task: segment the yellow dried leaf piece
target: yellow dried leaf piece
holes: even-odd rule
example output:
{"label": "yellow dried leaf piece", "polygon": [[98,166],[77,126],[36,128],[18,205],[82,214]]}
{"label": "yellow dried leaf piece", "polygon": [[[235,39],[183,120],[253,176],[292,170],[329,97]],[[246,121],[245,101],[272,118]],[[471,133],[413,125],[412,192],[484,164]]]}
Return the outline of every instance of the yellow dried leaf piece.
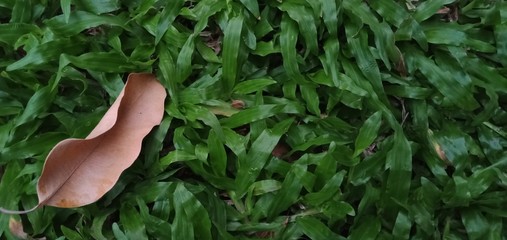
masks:
{"label": "yellow dried leaf piece", "polygon": [[12,235],[13,235],[18,238],[22,239],[26,239],[28,238],[28,234],[24,232],[24,228],[23,227],[22,222],[17,220],[12,217],[10,217],[9,222],[9,229]]}

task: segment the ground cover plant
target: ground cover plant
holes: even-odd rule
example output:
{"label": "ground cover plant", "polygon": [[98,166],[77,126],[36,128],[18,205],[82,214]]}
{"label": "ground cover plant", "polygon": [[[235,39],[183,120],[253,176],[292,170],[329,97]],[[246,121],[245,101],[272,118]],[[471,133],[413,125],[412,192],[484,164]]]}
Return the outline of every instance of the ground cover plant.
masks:
{"label": "ground cover plant", "polygon": [[111,191],[98,201],[84,207],[68,209],[45,207],[25,215],[0,215],[0,235],[6,238],[89,239],[473,239],[503,239],[507,234],[505,224],[507,197],[506,113],[507,73],[507,3],[499,0],[405,0],[360,1],[356,0],[238,0],[173,0],[100,0],[84,1],[0,0],[0,206],[9,209],[28,209],[38,204],[36,186],[46,157],[53,146],[62,139],[86,137],[118,96],[130,72],[153,72],[168,92],[163,120],[143,141],[141,155],[122,175]]}

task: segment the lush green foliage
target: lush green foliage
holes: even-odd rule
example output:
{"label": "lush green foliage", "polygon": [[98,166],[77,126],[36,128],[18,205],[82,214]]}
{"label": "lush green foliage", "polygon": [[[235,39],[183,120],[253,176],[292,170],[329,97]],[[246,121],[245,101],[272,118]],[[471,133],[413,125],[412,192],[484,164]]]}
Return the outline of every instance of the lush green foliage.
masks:
{"label": "lush green foliage", "polygon": [[[86,136],[118,94],[129,72],[155,72],[169,92],[165,119],[144,142],[142,155],[122,176],[116,186],[100,202],[78,209],[59,209],[47,207],[14,219],[22,220],[26,232],[35,237],[45,236],[49,239],[253,239],[257,238],[362,239],[501,239],[506,236],[507,174],[506,138],[507,48],[507,3],[500,0],[361,1],[357,0],[227,0],[132,0],[52,1],[30,0],[0,0],[0,187],[0,206],[12,209],[28,209],[36,204],[36,182],[48,151],[63,138]],[[9,215],[0,215],[0,234],[12,239],[8,227]]]}

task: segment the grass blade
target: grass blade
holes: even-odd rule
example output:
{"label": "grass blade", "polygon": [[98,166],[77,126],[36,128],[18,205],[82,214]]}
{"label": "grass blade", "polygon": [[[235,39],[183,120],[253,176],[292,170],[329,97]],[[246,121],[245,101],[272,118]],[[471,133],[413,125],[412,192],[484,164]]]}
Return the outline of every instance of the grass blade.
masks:
{"label": "grass blade", "polygon": [[250,150],[247,155],[239,159],[236,181],[237,187],[237,195],[244,195],[249,186],[253,183],[264,166],[276,145],[284,133],[287,132],[293,121],[293,119],[287,119],[278,123],[271,129],[264,130],[257,139],[253,142]]}
{"label": "grass blade", "polygon": [[210,150],[209,149],[210,164],[213,170],[217,175],[221,176],[225,176],[227,164],[227,157],[225,149],[223,144],[218,137],[216,133],[212,130],[209,134],[207,143]]}
{"label": "grass blade", "polygon": [[315,240],[338,239],[338,235],[333,232],[323,223],[317,219],[312,217],[308,217],[304,216],[306,217],[301,217],[296,219],[296,222],[298,226],[302,228],[302,230],[310,239]]}
{"label": "grass blade", "polygon": [[280,9],[287,12],[288,16],[292,19],[298,24],[300,33],[304,38],[307,50],[305,51],[316,54],[318,50],[317,38],[314,37],[317,35],[317,30],[315,24],[315,20],[311,11],[307,8],[302,5],[290,4],[292,3],[284,2],[280,5]]}
{"label": "grass blade", "polygon": [[161,14],[159,22],[157,26],[155,38],[155,44],[158,44],[162,37],[166,32],[168,28],[172,23],[175,19],[184,3],[184,1],[182,0],[178,0],[174,1],[168,1]]}
{"label": "grass blade", "polygon": [[355,142],[355,148],[353,156],[355,157],[362,153],[365,149],[369,147],[374,141],[377,138],[379,129],[380,129],[382,117],[382,113],[379,111],[369,117],[364,123],[361,127],[358,135]]}
{"label": "grass blade", "polygon": [[297,58],[296,45],[298,37],[299,32],[296,23],[287,14],[283,14],[281,24],[281,28],[280,43],[282,56],[284,60],[283,65],[289,77],[298,83],[303,83],[307,80],[300,74]]}
{"label": "grass blade", "polygon": [[238,60],[241,43],[241,35],[243,27],[243,17],[235,17],[230,20],[224,32],[224,47],[222,56],[223,66],[223,73],[222,80],[223,89],[226,94],[229,94],[232,90],[236,83],[238,75],[239,64]]}
{"label": "grass blade", "polygon": [[65,15],[56,16],[44,22],[55,34],[66,36],[70,36],[75,35],[86,29],[97,27],[101,25],[116,26],[122,27],[126,27],[125,22],[126,24],[127,20],[120,16],[100,15],[100,16],[86,12],[82,11],[73,11],[70,15],[67,22]]}

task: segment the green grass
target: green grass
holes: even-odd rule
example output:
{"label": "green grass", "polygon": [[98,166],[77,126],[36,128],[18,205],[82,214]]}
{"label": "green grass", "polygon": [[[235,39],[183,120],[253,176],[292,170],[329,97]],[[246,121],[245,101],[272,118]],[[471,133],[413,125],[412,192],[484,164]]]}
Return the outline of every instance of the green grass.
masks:
{"label": "green grass", "polygon": [[[141,1],[97,0],[83,1],[0,0],[0,206],[11,209],[28,209],[37,204],[36,186],[46,155],[57,142],[66,138],[84,138],[93,128],[122,89],[129,72],[154,72],[169,92],[164,120],[145,139],[140,157],[122,176],[114,188],[96,203],[76,209],[41,208],[30,214],[12,217],[22,222],[28,236],[53,239],[376,239],[504,239],[507,234],[507,153],[507,2],[496,0],[367,1],[351,0],[238,0],[151,0]],[[9,229],[9,215],[0,215],[0,236],[15,240]]]}

